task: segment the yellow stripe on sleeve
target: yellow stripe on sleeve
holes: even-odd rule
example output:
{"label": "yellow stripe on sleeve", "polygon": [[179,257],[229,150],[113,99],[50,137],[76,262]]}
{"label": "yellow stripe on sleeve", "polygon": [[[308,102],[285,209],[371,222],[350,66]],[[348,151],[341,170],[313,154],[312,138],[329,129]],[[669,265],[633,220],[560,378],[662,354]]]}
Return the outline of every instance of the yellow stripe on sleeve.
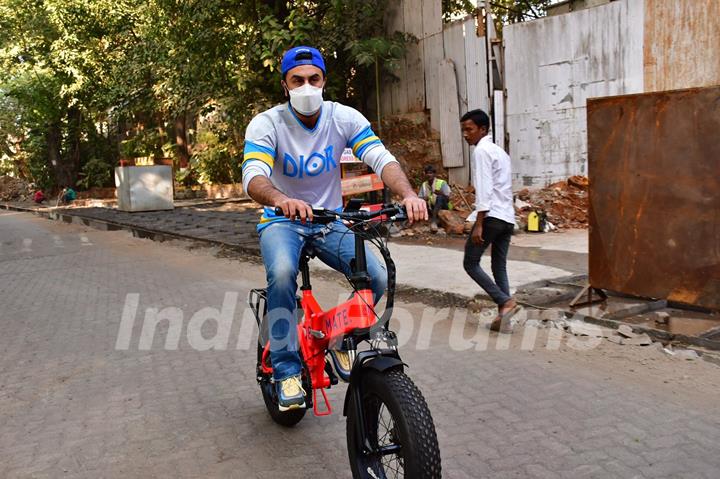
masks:
{"label": "yellow stripe on sleeve", "polygon": [[370,142],[375,141],[380,139],[377,136],[373,135],[356,143],[354,147],[353,148],[353,153],[357,154],[358,149],[363,145]]}
{"label": "yellow stripe on sleeve", "polygon": [[247,161],[255,159],[255,160],[259,160],[265,163],[271,168],[273,167],[274,160],[272,156],[269,154],[261,152],[248,152],[244,156],[243,166]]}

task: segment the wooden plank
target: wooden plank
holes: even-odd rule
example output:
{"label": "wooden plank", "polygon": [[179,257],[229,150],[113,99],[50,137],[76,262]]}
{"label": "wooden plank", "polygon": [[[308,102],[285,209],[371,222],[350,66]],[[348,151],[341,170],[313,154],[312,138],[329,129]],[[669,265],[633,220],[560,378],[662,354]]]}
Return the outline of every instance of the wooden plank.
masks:
{"label": "wooden plank", "polygon": [[489,97],[487,79],[487,63],[485,49],[485,38],[476,35],[476,19],[472,18],[465,22],[465,57],[467,96],[467,111],[480,108],[487,112],[489,109]]}
{"label": "wooden plank", "polygon": [[[485,40],[485,36],[478,36],[478,30],[477,19],[471,18],[465,22],[465,35],[466,77],[468,110],[480,109],[489,112],[489,98],[487,76],[487,64]],[[467,170],[459,170],[454,174],[457,178],[456,184],[467,185],[471,183],[473,165],[470,159],[474,148],[465,144],[463,148],[467,148],[466,157]]]}
{"label": "wooden plank", "polygon": [[440,86],[438,74],[438,67],[439,63],[443,58],[443,35],[441,33],[425,38],[423,44],[423,58],[425,70],[425,102],[426,108],[430,110],[430,120],[431,128],[440,132],[440,117],[438,113],[440,108]]}
{"label": "wooden plank", "polygon": [[444,25],[443,31],[444,51],[444,58],[452,61],[455,66],[460,114],[467,112],[467,84],[465,64],[464,22],[460,21]]}
{"label": "wooden plank", "polygon": [[420,2],[422,6],[423,30],[423,37],[425,38],[443,32],[442,9],[442,0],[416,0],[406,2],[414,4],[414,8],[420,9]]}
{"label": "wooden plank", "polygon": [[494,114],[494,143],[504,149],[505,149],[505,110],[504,93],[500,90],[496,90],[494,93],[494,106],[493,110]]}
{"label": "wooden plank", "polygon": [[[465,20],[461,20],[445,25],[443,31],[445,58],[451,60],[454,64],[457,84],[459,109],[459,114],[456,120],[456,127],[459,128],[459,116],[468,111],[468,97],[466,67],[465,38]],[[469,183],[470,177],[469,147],[465,141],[461,141],[462,155],[462,162],[459,166],[450,168],[449,177],[451,183],[456,184],[465,185]],[[441,91],[445,91],[442,81],[441,83]],[[470,31],[469,34],[475,36],[474,31]],[[471,29],[474,30],[474,23]]]}
{"label": "wooden plank", "polygon": [[[394,114],[402,114],[408,112],[408,85],[406,84],[407,74],[406,59],[402,58],[397,63],[397,68],[392,72],[398,79],[390,82],[384,82],[382,89],[384,93],[382,100],[383,115]],[[396,32],[405,32],[404,17],[404,6],[405,0],[388,2],[385,18],[386,30],[389,35],[393,35]]]}
{"label": "wooden plank", "polygon": [[456,185],[466,187],[470,184],[469,173],[468,173],[470,169],[469,165],[470,161],[466,161],[465,166],[461,167],[452,168],[448,168],[448,182],[452,185]]}
{"label": "wooden plank", "polygon": [[422,11],[420,7],[419,0],[404,0],[402,3],[403,8],[404,30],[418,39],[417,43],[410,43],[407,47],[405,59],[406,68],[405,71],[405,80],[407,103],[407,112],[422,112],[427,108],[426,103],[425,78],[424,53],[424,47],[422,23]]}
{"label": "wooden plank", "polygon": [[403,0],[402,3],[405,31],[421,40],[425,37],[423,30],[423,18],[421,4],[421,0]]}
{"label": "wooden plank", "polygon": [[491,52],[490,59],[495,66],[491,72],[493,74],[492,89],[504,89],[504,83],[503,77],[504,69],[504,63],[502,41],[497,33],[495,26],[493,17],[489,10],[486,16],[487,37],[486,41],[489,46],[487,50]]}
{"label": "wooden plank", "polygon": [[438,68],[438,75],[443,86],[443,91],[439,99],[439,110],[441,146],[444,167],[462,167],[464,163],[462,144],[462,140],[459,123],[459,108],[457,92],[457,85],[455,67],[452,61],[447,59],[440,60]]}
{"label": "wooden plank", "polygon": [[394,114],[392,106],[392,84],[382,84],[380,88],[381,88],[381,111],[383,119],[388,115]]}

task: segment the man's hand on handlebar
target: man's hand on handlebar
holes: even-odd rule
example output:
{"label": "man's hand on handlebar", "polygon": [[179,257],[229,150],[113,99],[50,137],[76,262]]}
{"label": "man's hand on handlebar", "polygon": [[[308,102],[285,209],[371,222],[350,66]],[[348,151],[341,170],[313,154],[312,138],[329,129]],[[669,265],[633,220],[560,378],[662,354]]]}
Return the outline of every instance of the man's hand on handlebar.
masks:
{"label": "man's hand on handlebar", "polygon": [[276,204],[276,207],[282,210],[284,216],[290,219],[294,219],[299,218],[302,223],[313,220],[313,214],[311,206],[301,200],[288,198]]}
{"label": "man's hand on handlebar", "polygon": [[[294,205],[294,214],[288,215],[284,209],[280,206],[273,208],[277,216],[285,216],[294,221],[313,222],[320,224],[327,224],[339,220],[348,221],[352,223],[366,222],[383,217],[387,220],[396,221],[405,221],[409,219],[404,205],[398,204],[390,204],[386,205],[381,209],[372,211],[362,210],[336,211],[323,208],[314,209],[310,206],[299,200],[291,200],[287,201],[299,203]],[[416,214],[415,219],[422,218],[422,211]],[[425,218],[427,218],[427,211],[425,210]],[[300,215],[304,213],[304,218]],[[424,209],[424,201],[422,204]]]}
{"label": "man's hand on handlebar", "polygon": [[416,221],[427,221],[428,219],[427,203],[422,199],[416,196],[410,196],[403,199],[402,203],[406,210],[409,224],[412,224]]}

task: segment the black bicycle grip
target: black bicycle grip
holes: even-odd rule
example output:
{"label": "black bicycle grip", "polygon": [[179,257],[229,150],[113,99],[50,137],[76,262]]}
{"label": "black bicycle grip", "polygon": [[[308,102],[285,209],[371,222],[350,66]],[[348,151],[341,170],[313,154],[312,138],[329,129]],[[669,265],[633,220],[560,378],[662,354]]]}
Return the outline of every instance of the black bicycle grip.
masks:
{"label": "black bicycle grip", "polygon": [[[320,209],[312,208],[312,211],[313,215],[322,215],[326,213],[326,210],[321,208]],[[285,214],[282,209],[281,207],[274,207],[274,212],[276,216],[285,216]]]}

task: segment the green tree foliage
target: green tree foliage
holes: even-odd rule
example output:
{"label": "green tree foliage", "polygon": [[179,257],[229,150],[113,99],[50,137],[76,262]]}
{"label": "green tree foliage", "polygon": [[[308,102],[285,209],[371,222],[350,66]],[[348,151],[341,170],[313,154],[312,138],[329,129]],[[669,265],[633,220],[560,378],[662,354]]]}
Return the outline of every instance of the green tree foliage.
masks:
{"label": "green tree foliage", "polygon": [[[500,27],[504,24],[515,23],[539,18],[546,15],[546,10],[547,6],[554,2],[551,0],[492,0],[489,2],[491,11],[498,23]],[[451,19],[473,13],[477,8],[474,3],[469,0],[442,0],[443,18],[446,21],[450,21]],[[477,3],[480,8],[484,5],[484,0],[479,0]]]}
{"label": "green tree foliage", "polygon": [[[81,167],[81,159],[88,150],[104,149],[93,143],[97,112],[97,100],[102,94],[101,70],[97,66],[103,61],[100,40],[105,32],[99,30],[98,22],[108,23],[99,12],[92,11],[87,4],[80,1],[43,1],[1,0],[0,5],[0,93],[5,99],[4,105],[12,104],[13,124],[6,127],[19,130],[23,141],[17,154],[17,162],[23,162],[20,172],[43,187],[74,185]],[[4,126],[1,135],[7,138]]]}
{"label": "green tree foliage", "polygon": [[474,4],[469,0],[442,0],[443,20],[447,22],[452,20],[455,17],[463,16],[474,12],[476,8]]}
{"label": "green tree foliage", "polygon": [[392,75],[392,71],[396,69],[398,61],[404,56],[406,43],[412,40],[409,35],[400,32],[396,32],[392,38],[380,37],[376,37],[360,40],[353,40],[346,46],[346,50],[350,52],[352,57],[358,66],[363,67],[374,67],[375,77],[374,88],[375,86],[376,111],[377,117],[378,133],[382,134],[381,107],[381,97],[380,99],[382,73],[384,73]]}
{"label": "green tree foliage", "polygon": [[[255,113],[285,99],[278,72],[282,52],[296,44],[313,44],[324,52],[329,75],[325,96],[364,109],[373,104],[375,67],[363,60],[364,50],[352,47],[369,38],[383,39],[384,0],[27,0],[0,0],[0,155],[11,159],[17,173],[45,186],[75,184],[81,178],[81,187],[109,183],[107,172],[123,156],[175,156],[180,164],[189,162],[197,179],[208,181],[238,180],[238,171],[215,172],[240,161],[244,127]],[[399,39],[386,39],[395,48]],[[383,57],[383,66],[390,66]]]}
{"label": "green tree foliage", "polygon": [[546,15],[546,7],[552,3],[552,0],[492,0],[491,5],[492,13],[501,25],[506,24],[522,22],[540,18]]}

